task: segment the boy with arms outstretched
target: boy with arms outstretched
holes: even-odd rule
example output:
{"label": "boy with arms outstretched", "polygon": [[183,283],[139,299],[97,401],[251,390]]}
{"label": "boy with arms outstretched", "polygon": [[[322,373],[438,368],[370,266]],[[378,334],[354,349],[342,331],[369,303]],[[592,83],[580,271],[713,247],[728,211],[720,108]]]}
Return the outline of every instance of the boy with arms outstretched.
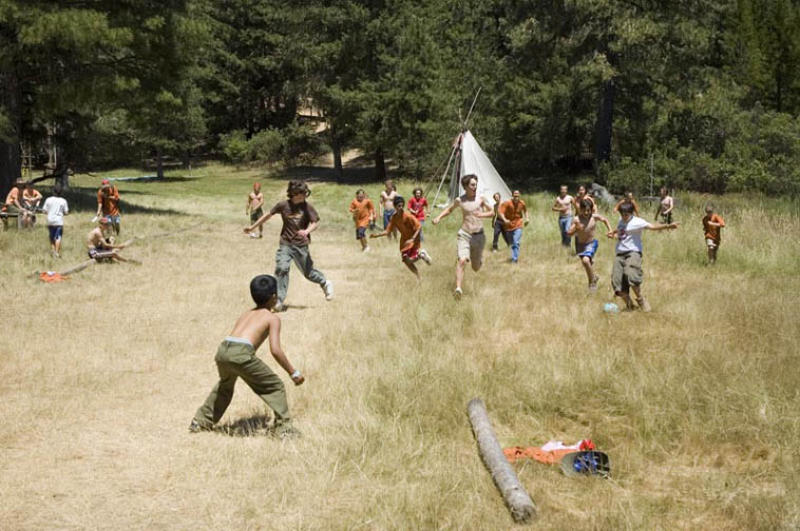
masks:
{"label": "boy with arms outstretched", "polygon": [[219,346],[215,358],[219,379],[204,403],[197,411],[190,424],[189,431],[194,433],[213,429],[213,425],[220,420],[231,401],[237,378],[241,377],[250,387],[275,413],[275,433],[282,438],[300,435],[292,426],[283,383],[256,354],[257,349],[268,338],[271,353],[275,360],[290,376],[295,385],[301,385],[305,380],[300,371],[295,369],[282,350],[280,343],[280,318],[270,311],[278,300],[276,279],[269,275],[258,275],[250,282],[250,293],[257,306],[240,316],[230,333]]}
{"label": "boy with arms outstretched", "polygon": [[400,249],[402,261],[415,276],[420,279],[419,272],[414,263],[421,259],[430,266],[432,259],[425,250],[420,248],[420,234],[421,224],[415,215],[405,210],[405,202],[404,198],[398,195],[393,200],[394,213],[390,219],[386,228],[383,232],[376,234],[371,234],[369,238],[374,238],[386,236],[396,229],[400,234]]}
{"label": "boy with arms outstretched", "polygon": [[617,238],[616,255],[612,271],[612,286],[616,295],[623,299],[628,310],[635,309],[628,290],[632,287],[637,299],[638,306],[645,312],[651,311],[651,307],[640,291],[643,279],[642,266],[642,233],[645,229],[658,231],[678,228],[678,223],[662,224],[652,224],[639,217],[634,216],[634,205],[630,203],[622,203],[619,207],[619,213],[621,217],[616,229],[606,234],[610,238]]}
{"label": "boy with arms outstretched", "polygon": [[584,196],[579,205],[579,215],[573,218],[571,225],[567,232],[568,236],[575,236],[575,243],[576,255],[580,259],[588,278],[589,291],[596,291],[599,278],[593,270],[593,260],[598,247],[598,241],[595,237],[596,222],[600,221],[606,225],[608,232],[612,231],[608,219],[601,215],[593,213],[594,202]]}

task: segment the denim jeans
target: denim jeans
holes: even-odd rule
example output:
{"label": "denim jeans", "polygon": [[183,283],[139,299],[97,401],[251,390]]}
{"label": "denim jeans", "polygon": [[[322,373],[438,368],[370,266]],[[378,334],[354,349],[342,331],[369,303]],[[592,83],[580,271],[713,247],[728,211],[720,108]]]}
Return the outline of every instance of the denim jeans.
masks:
{"label": "denim jeans", "polygon": [[510,235],[511,243],[511,258],[512,262],[517,262],[519,257],[520,245],[522,234],[522,229],[518,228],[506,233]]}
{"label": "denim jeans", "polygon": [[566,247],[569,247],[571,243],[571,237],[566,234],[571,224],[572,220],[572,216],[561,216],[558,221],[561,235],[562,245]]}

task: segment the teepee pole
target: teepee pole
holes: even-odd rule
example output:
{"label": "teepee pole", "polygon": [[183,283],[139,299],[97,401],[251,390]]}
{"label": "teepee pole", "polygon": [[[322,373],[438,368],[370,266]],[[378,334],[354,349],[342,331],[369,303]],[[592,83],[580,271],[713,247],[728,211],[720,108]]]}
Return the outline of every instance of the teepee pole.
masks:
{"label": "teepee pole", "polygon": [[475,95],[472,103],[469,110],[466,118],[463,122],[462,128],[464,132],[465,131],[467,130],[467,125],[472,113],[478,97],[482,89],[480,86]]}
{"label": "teepee pole", "polygon": [[432,205],[434,208],[443,184],[449,172],[450,167],[457,149],[459,148],[460,144],[460,140],[456,143],[455,143],[452,149],[446,166],[439,183],[436,194],[432,203]]}

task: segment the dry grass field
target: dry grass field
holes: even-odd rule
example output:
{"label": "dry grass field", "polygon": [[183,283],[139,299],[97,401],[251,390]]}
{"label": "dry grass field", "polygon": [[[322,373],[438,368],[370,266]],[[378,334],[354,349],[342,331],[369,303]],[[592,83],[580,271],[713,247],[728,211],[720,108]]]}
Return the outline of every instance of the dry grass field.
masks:
{"label": "dry grass field", "polygon": [[[590,296],[578,261],[561,250],[548,194],[525,196],[534,219],[523,235],[521,264],[511,267],[506,250],[488,255],[479,275],[468,271],[463,300],[452,299],[457,214],[425,232],[425,245],[435,260],[418,285],[401,263],[395,241],[374,240],[372,253],[360,254],[346,207],[358,186],[313,182],[311,199],[323,218],[310,249],[317,265],[335,284],[336,299],[326,303],[321,290],[292,269],[287,312],[283,314],[283,348],[308,379],[296,388],[264,349],[259,354],[284,380],[301,440],[280,440],[248,427],[262,423],[267,409],[241,381],[219,432],[190,434],[187,425],[215,382],[214,352],[240,312],[251,306],[247,285],[254,274],[273,272],[280,221],[269,221],[262,241],[243,236],[245,197],[254,179],[262,180],[268,205],[284,197],[286,178],[214,165],[160,182],[118,182],[123,200],[122,238],[144,237],[122,253],[140,259],[144,265],[98,265],[57,284],[43,284],[29,276],[35,270],[61,269],[83,261],[98,177],[77,176],[66,225],[63,260],[50,258],[43,218],[32,232],[0,231],[0,289],[4,295],[0,341],[0,529],[108,528],[205,529],[505,529],[515,526],[477,453],[466,414],[466,402],[475,395],[485,400],[501,445],[538,446],[553,438],[570,443],[588,437],[612,457],[611,479],[567,478],[556,468],[529,461],[513,465],[540,510],[534,526],[547,529],[795,529],[800,527],[800,378],[798,305],[800,250],[798,202],[740,196],[715,199],[727,223],[717,266],[706,268],[700,209],[706,198],[681,194],[677,232],[645,233],[645,288],[654,312],[607,314],[613,246],[603,239],[597,258],[601,290]],[[399,191],[407,196],[414,183],[400,182]],[[375,199],[381,186],[372,184],[367,191]],[[134,171],[118,171],[104,176],[136,175]]]}

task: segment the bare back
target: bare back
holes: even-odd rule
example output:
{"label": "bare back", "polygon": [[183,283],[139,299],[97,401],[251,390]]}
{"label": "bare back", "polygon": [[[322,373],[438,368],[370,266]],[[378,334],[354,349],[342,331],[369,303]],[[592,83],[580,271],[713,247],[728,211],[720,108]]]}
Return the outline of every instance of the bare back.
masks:
{"label": "bare back", "polygon": [[[243,313],[232,328],[230,335],[239,338],[248,340],[253,346],[256,351],[269,335],[272,330],[278,331],[280,324],[280,319],[266,308],[256,308]],[[274,339],[279,341],[279,337],[274,337]],[[279,331],[275,335],[279,335]]]}
{"label": "bare back", "polygon": [[109,244],[105,238],[100,228],[97,227],[90,231],[87,237],[87,245],[89,249],[101,249],[108,248]]}

